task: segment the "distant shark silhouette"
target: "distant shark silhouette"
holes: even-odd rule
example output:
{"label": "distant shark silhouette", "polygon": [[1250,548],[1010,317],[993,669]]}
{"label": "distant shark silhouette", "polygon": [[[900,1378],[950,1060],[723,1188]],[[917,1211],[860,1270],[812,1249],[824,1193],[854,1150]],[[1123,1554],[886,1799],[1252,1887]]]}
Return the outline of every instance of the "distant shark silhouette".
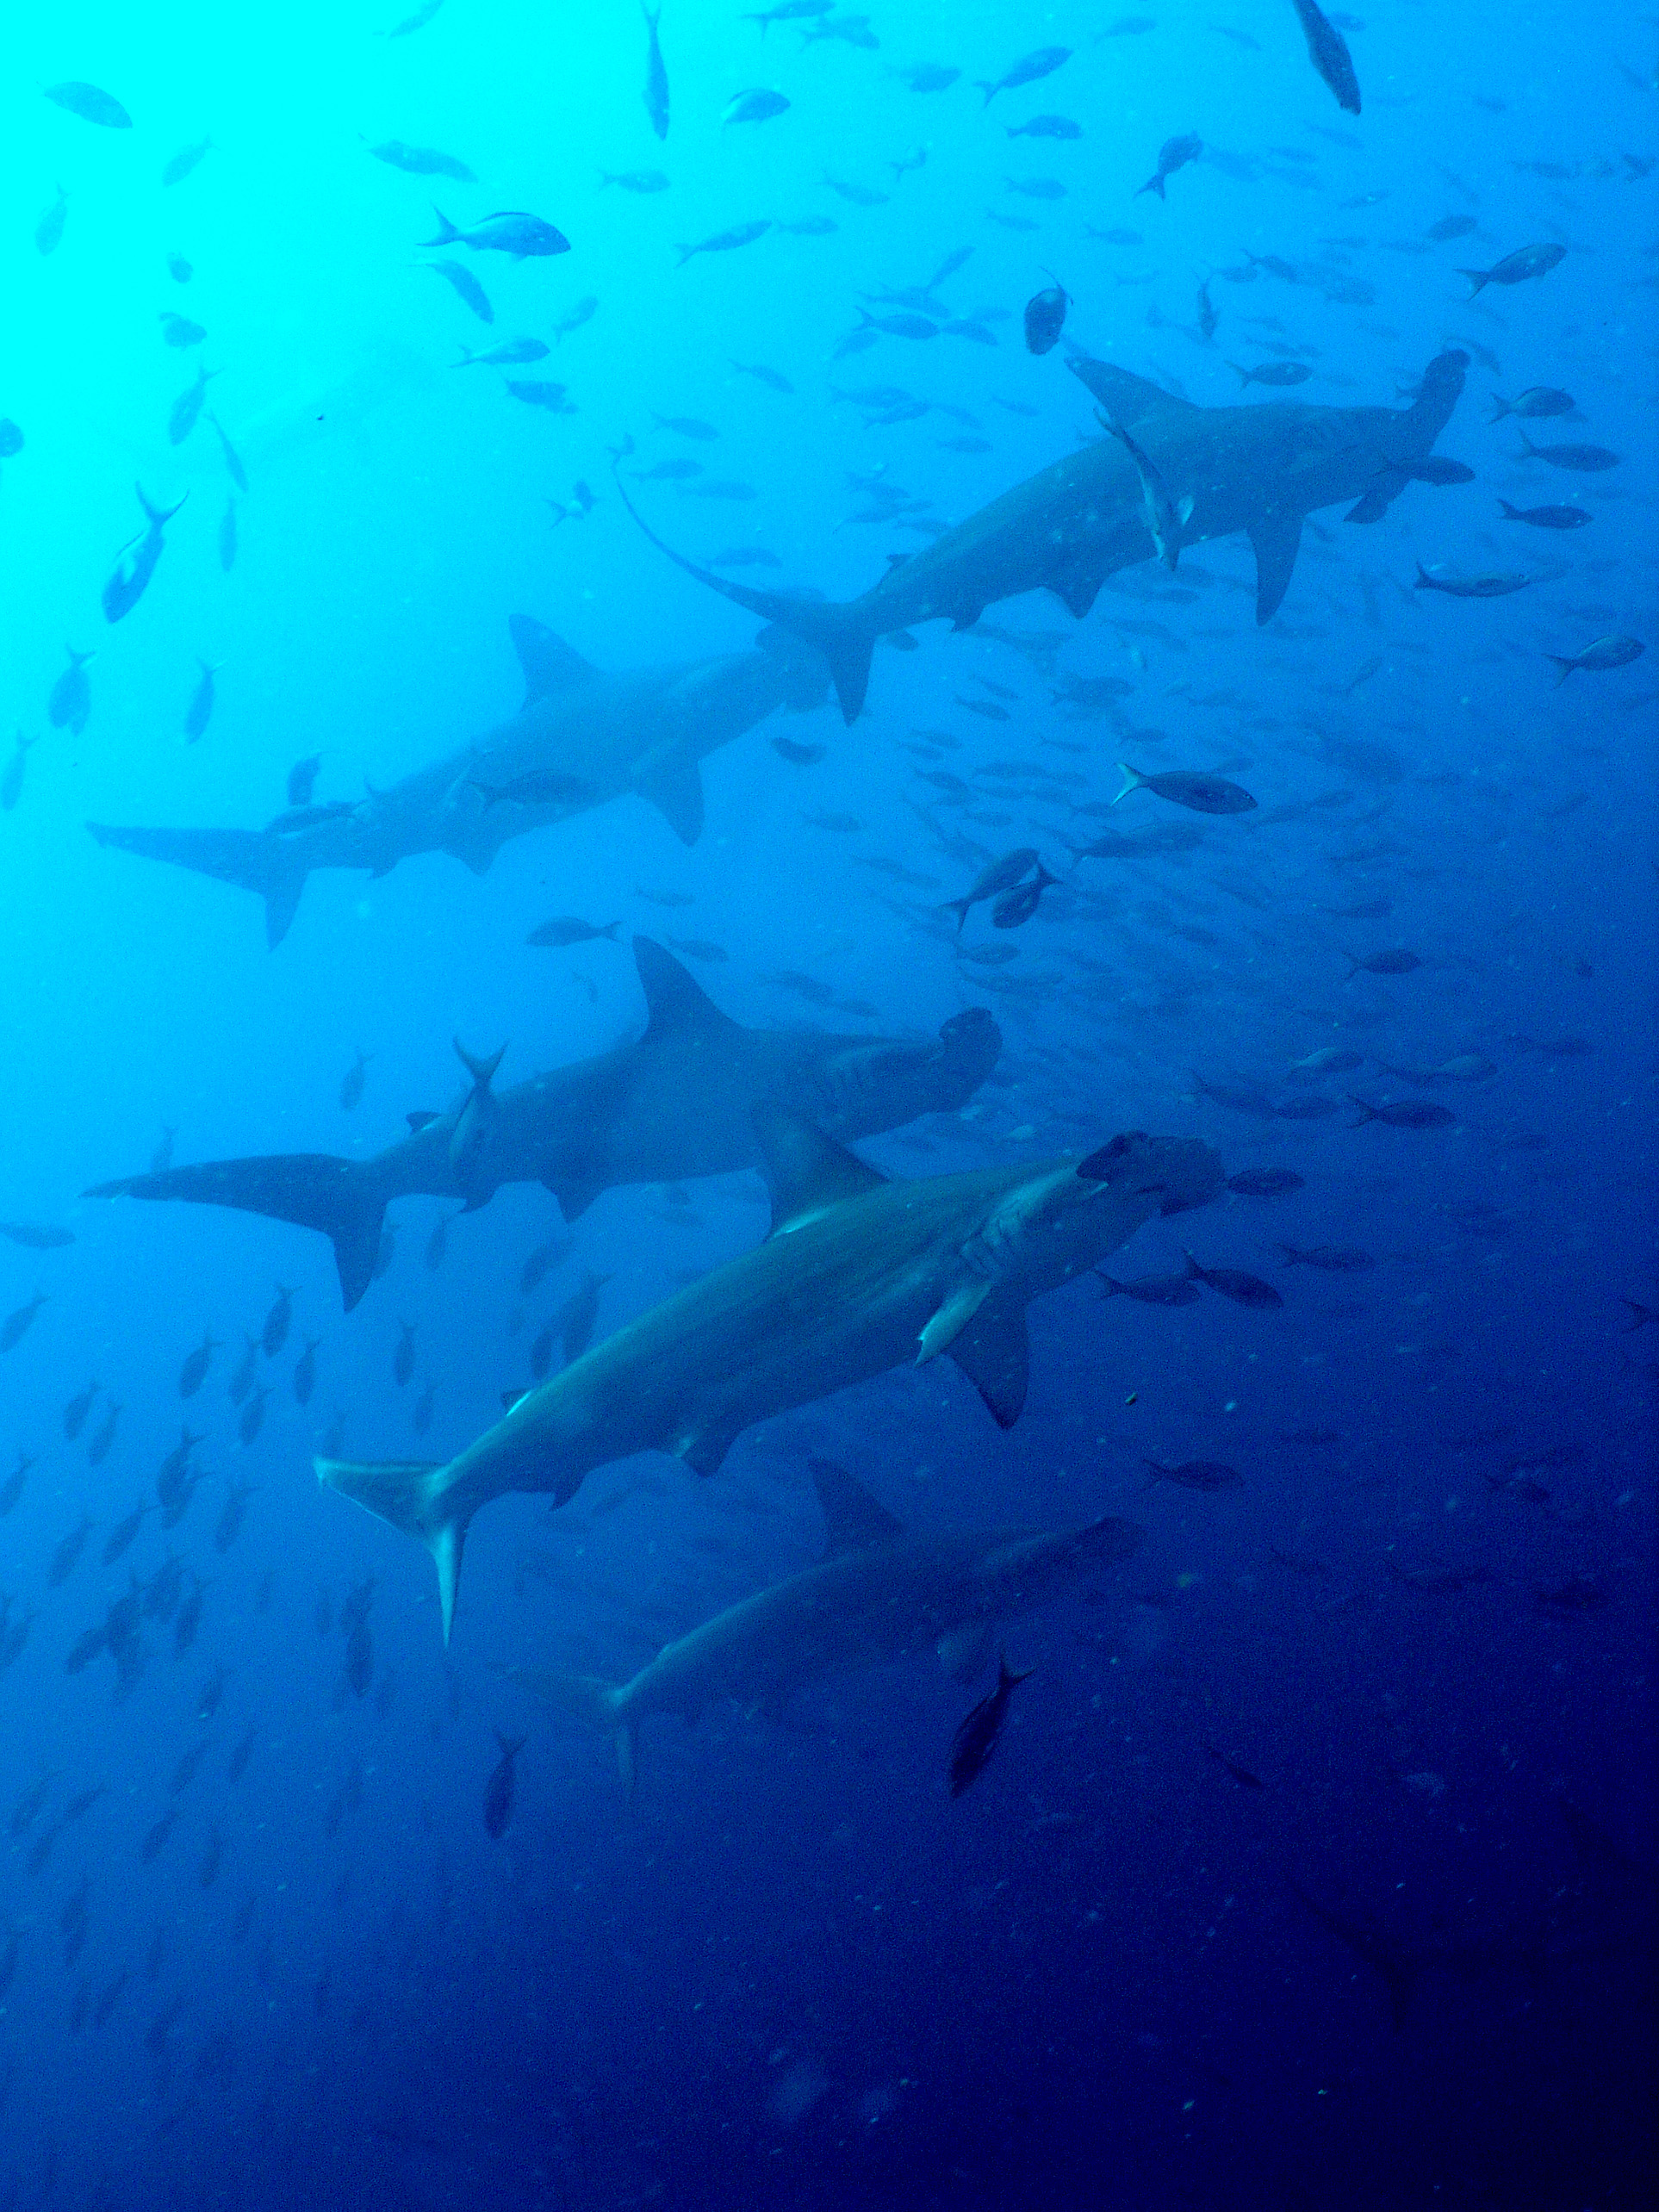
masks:
{"label": "distant shark silhouette", "polygon": [[1151,1218],[1209,1202],[1222,1187],[1221,1162],[1202,1143],[1122,1134],[1089,1157],[892,1183],[797,1114],[767,1103],[754,1116],[774,1202],[769,1238],[643,1314],[514,1403],[504,1419],[448,1463],[315,1462],[319,1479],[430,1546],[438,1569],[444,1635],[450,1635],[467,1525],[482,1505],[512,1492],[550,1493],[556,1506],[568,1501],[593,1469],[644,1451],[675,1454],[698,1474],[712,1475],[744,1428],[904,1364],[950,1353],[1003,1427],[1017,1420],[1028,1389],[1027,1302],[1091,1266]]}
{"label": "distant shark silhouette", "polygon": [[739,1601],[670,1644],[630,1681],[615,1683],[589,1675],[513,1666],[504,1673],[555,1707],[593,1725],[615,1731],[624,1779],[633,1780],[639,1724],[653,1712],[676,1713],[693,1724],[705,1706],[729,1699],[777,1718],[792,1693],[818,1677],[934,1650],[956,1679],[970,1681],[990,1653],[998,1623],[1041,1603],[1079,1574],[1130,1558],[1144,1541],[1144,1529],[1110,1516],[1065,1532],[1010,1527],[987,1532],[912,1535],[846,1470],[829,1460],[813,1459],[811,1469],[826,1522],[826,1550],[821,1563]]}
{"label": "distant shark silhouette", "polygon": [[745,1028],[719,1010],[681,965],[650,938],[635,937],[632,948],[647,1004],[647,1027],[638,1038],[495,1094],[490,1084],[500,1059],[475,1059],[457,1046],[473,1082],[445,1113],[411,1113],[409,1135],[366,1161],[318,1153],[263,1156],[185,1165],[98,1184],[86,1196],[187,1200],[260,1213],[330,1235],[345,1305],[350,1310],[370,1283],[387,1203],[411,1193],[458,1198],[475,1211],[505,1183],[541,1182],[572,1221],[605,1189],[618,1184],[676,1181],[761,1165],[751,1110],[759,1099],[783,1100],[842,1137],[873,1135],[929,1112],[960,1109],[990,1073],[1001,1050],[1001,1031],[982,1008],[948,1019],[935,1041]]}
{"label": "distant shark silhouette", "polygon": [[801,711],[823,703],[829,687],[821,656],[784,631],[764,632],[759,650],[617,675],[600,673],[544,625],[519,614],[508,625],[527,687],[519,712],[458,752],[357,803],[291,808],[260,830],[87,826],[100,844],[161,860],[258,892],[265,899],[267,944],[275,948],[291,925],[309,872],[320,868],[363,870],[383,877],[402,860],[426,851],[444,851],[482,875],[508,839],[575,817],[631,792],[657,807],[686,844],[696,842],[705,818],[699,761],[784,705]]}
{"label": "distant shark silhouette", "polygon": [[[1129,431],[1179,510],[1179,533],[1163,553],[1240,532],[1248,534],[1257,556],[1257,623],[1271,620],[1291,580],[1306,516],[1314,509],[1353,501],[1348,520],[1375,523],[1408,482],[1449,419],[1462,391],[1468,356],[1449,350],[1430,363],[1410,408],[1334,407],[1288,401],[1202,409],[1114,364],[1078,357],[1070,365],[1120,431]],[[887,573],[858,600],[840,603],[761,591],[717,575],[670,548],[641,519],[618,475],[618,493],[646,536],[671,560],[724,597],[818,648],[826,658],[846,721],[854,721],[864,704],[874,643],[880,636],[941,618],[968,630],[991,604],[1041,587],[1053,591],[1078,620],[1088,613],[1107,576],[1158,555],[1138,463],[1115,434],[1054,463],[910,556],[893,556]]]}

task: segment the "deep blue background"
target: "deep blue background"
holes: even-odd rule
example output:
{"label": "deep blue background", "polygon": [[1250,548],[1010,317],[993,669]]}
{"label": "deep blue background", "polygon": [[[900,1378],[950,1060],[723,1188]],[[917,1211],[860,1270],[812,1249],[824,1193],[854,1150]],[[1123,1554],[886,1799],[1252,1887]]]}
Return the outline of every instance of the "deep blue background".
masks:
{"label": "deep blue background", "polygon": [[[1491,9],[1394,1],[1348,33],[1366,98],[1344,116],[1310,69],[1289,5],[1159,1],[1157,18],[918,1],[873,10],[873,50],[668,0],[666,146],[645,119],[637,10],[455,0],[405,38],[386,9],[73,9],[7,31],[0,408],[26,444],[0,466],[0,684],[11,722],[37,741],[0,852],[0,1215],[66,1223],[77,1242],[42,1255],[0,1243],[0,1314],[49,1293],[28,1334],[0,1360],[0,1449],[37,1454],[0,1554],[7,1623],[33,1625],[0,1684],[0,2204],[440,2207],[1645,2203],[1651,2183],[1655,1305],[1653,660],[1556,687],[1545,656],[1615,631],[1652,640],[1651,27],[1607,6]],[[802,969],[879,1008],[884,1029],[991,1004],[1009,1039],[998,1078],[961,1118],[872,1144],[900,1174],[1090,1146],[1123,1126],[1202,1134],[1232,1168],[1294,1165],[1308,1188],[1146,1231],[1114,1271],[1179,1265],[1177,1227],[1205,1258],[1279,1282],[1283,1313],[1098,1302],[1086,1285],[1034,1314],[1028,1409],[1000,1437],[955,1370],[902,1374],[754,1432],[699,1486],[665,1461],[598,1476],[550,1525],[543,1503],[513,1500],[475,1525],[456,1643],[441,1652],[429,1563],[416,1546],[319,1491],[308,1458],[337,1414],[363,1456],[459,1448],[490,1419],[527,1342],[589,1266],[612,1273],[600,1324],[753,1240],[763,1219],[749,1177],[692,1192],[693,1226],[667,1222],[662,1191],[614,1191],[532,1299],[522,1258],[557,1226],[541,1191],[509,1190],[454,1232],[437,1273],[421,1264],[438,1209],[400,1207],[397,1257],[344,1320],[322,1240],[248,1217],[76,1198],[86,1184],[143,1167],[165,1126],[181,1159],[296,1148],[372,1152],[457,1078],[449,1037],[510,1044],[503,1081],[599,1048],[640,1018],[626,950],[528,951],[524,933],[550,912],[714,941],[698,971],[721,1005],[770,1023],[810,1017],[767,977]],[[1477,480],[1412,489],[1370,531],[1316,517],[1283,612],[1252,623],[1253,568],[1239,541],[1110,582],[1081,625],[1047,598],[991,611],[994,626],[1052,634],[1059,669],[1134,687],[1113,720],[1072,722],[1036,667],[993,637],[878,653],[870,710],[849,731],[830,709],[786,726],[828,759],[798,768],[768,730],[714,755],[707,829],[689,853],[633,801],[510,846],[483,881],[440,857],[377,880],[324,875],[276,955],[245,894],[99,848],[86,818],[256,826],[280,805],[288,767],[320,750],[320,797],[356,796],[460,745],[517,702],[506,618],[524,611],[615,668],[732,649],[755,625],[662,562],[611,494],[606,450],[625,437],[754,486],[752,502],[642,494],[663,533],[699,557],[756,543],[841,597],[920,540],[846,522],[880,471],[955,520],[1096,431],[1063,355],[1022,349],[1023,300],[1057,275],[1090,349],[1211,407],[1276,351],[1314,366],[1299,398],[1395,404],[1447,342],[1476,362],[1442,449]],[[935,1525],[1141,1518],[1152,1532],[1120,1581],[1010,1631],[1035,1670],[985,1779],[954,1805],[942,1762],[969,1695],[916,1668],[828,1685],[782,1728],[730,1712],[649,1730],[631,1809],[606,1746],[531,1708],[490,1661],[575,1664],[619,1675],[822,1539],[805,1460],[849,1460],[897,1513]],[[943,766],[1032,760],[1080,781],[1031,798],[984,783],[969,836],[1037,845],[1064,879],[1003,968],[975,968],[940,929],[933,900],[965,887],[912,730],[945,729]],[[1119,755],[1246,782],[1257,815],[1208,823],[1197,849],[1149,862],[1082,862]],[[1433,1097],[1458,1109],[1445,1132],[1260,1120],[1203,1098],[1193,1073],[1294,1095],[1289,1063],[1338,1041],[1372,1057],[1331,1092]],[[497,310],[489,336],[422,264],[431,202],[460,221],[524,206],[573,242],[567,258],[475,265]],[[973,245],[951,301],[997,311],[997,349],[945,338],[833,355],[865,295]],[[65,1655],[171,1551],[206,1585],[202,1628],[182,1658],[169,1621],[145,1626],[149,1663],[129,1697],[105,1660],[68,1675]],[[524,408],[488,370],[456,371],[459,346],[537,332],[596,295],[597,313],[530,371],[569,381],[578,413]],[[99,1563],[108,1531],[143,1495],[184,1414],[215,1473],[171,1538],[152,1516],[126,1560]],[[1574,477],[1487,425],[1485,394],[1563,385],[1578,415],[1538,440],[1594,440],[1621,465]],[[134,479],[168,504],[189,494],[148,595],[117,629],[97,593],[137,519]],[[216,554],[228,484],[204,422],[177,450],[167,411],[199,359],[245,463],[239,556]],[[254,1446],[223,1395],[278,1280],[301,1287]],[[1368,1926],[1421,1973],[1397,2032],[1382,1981],[1296,1893]],[[990,450],[947,450],[966,426],[941,413],[874,429],[838,394],[877,383],[969,410]],[[494,1731],[529,1730],[513,1824],[499,1844],[479,1812]],[[1566,261],[1543,282],[1470,301],[1458,268],[1557,240]],[[1408,589],[1415,563],[1526,570],[1526,592],[1490,603]],[[1141,1457],[1225,1458],[1244,1487],[1216,1496],[1141,1488]],[[64,643],[97,648],[80,736],[46,728]],[[422,181],[370,159],[364,141],[434,145],[477,171],[477,187]],[[337,1613],[371,1576],[374,1687],[344,1685]],[[676,264],[674,248],[755,218],[839,226]],[[1074,49],[1063,70],[988,108],[972,84],[1041,43]],[[1376,1255],[1357,1277],[1279,1271],[1276,1242],[1357,1244]],[[1249,272],[1251,253],[1338,271],[1374,294],[1368,306]],[[40,96],[84,77],[121,100],[130,131],[96,129]],[[1569,537],[1497,520],[1497,506],[1581,497],[1594,525]],[[1414,1092],[1387,1067],[1480,1053],[1496,1072]],[[205,1326],[226,1339],[202,1396],[182,1407],[176,1376]],[[730,98],[773,84],[793,103],[780,119],[722,128]],[[1196,130],[1206,156],[1137,198],[1159,145]],[[1345,953],[1410,947],[1426,965],[1344,984]],[[181,735],[199,656],[221,663],[206,736]],[[256,1483],[245,1532],[215,1546],[225,1484]],[[103,1788],[35,1872],[30,1855],[78,1793]],[[923,59],[962,80],[918,97],[894,73]],[[308,1410],[288,1387],[302,1338],[320,1339]],[[103,1393],[78,1442],[60,1409],[93,1376]],[[1008,136],[1044,113],[1076,120],[1076,142]],[[201,354],[170,350],[165,310],[208,328]],[[1541,1606],[1569,1576],[1592,1577],[1594,1610]],[[600,494],[589,519],[553,526],[576,478]],[[939,879],[890,899],[876,857]],[[668,190],[600,187],[601,172],[662,168]],[[60,1588],[58,1544],[86,1515],[88,1549]],[[337,1103],[358,1047],[374,1055],[354,1115]],[[654,418],[716,424],[718,445],[676,441]],[[159,183],[177,150],[212,132],[187,181]],[[34,227],[67,190],[61,243],[42,256]],[[1480,1569],[1434,1594],[1388,1572]],[[113,1398],[120,1424],[102,1465],[84,1450]],[[418,1322],[414,1382],[400,1390],[401,1320]],[[1194,327],[1201,280],[1221,316],[1213,346]],[[730,368],[761,361],[794,385],[784,398]],[[1110,826],[1177,819],[1144,794]],[[1507,1462],[1550,1500],[1497,1492]],[[1478,227],[1454,243],[1424,234],[1449,213]],[[140,1845],[175,1804],[177,1823],[147,1863]],[[205,1737],[202,1766],[174,1793],[178,1759]]]}

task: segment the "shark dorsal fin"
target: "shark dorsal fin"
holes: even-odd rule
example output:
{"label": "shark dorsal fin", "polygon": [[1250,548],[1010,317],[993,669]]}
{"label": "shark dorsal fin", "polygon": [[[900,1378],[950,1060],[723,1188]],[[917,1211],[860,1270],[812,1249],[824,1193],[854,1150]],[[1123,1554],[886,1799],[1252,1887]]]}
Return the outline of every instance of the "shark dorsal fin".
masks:
{"label": "shark dorsal fin", "polygon": [[523,709],[542,699],[560,696],[592,680],[599,671],[547,626],[524,614],[514,614],[509,620],[510,635],[525,676],[525,688]]}
{"label": "shark dorsal fin", "polygon": [[751,1109],[772,1202],[772,1238],[801,1228],[835,1205],[884,1184],[888,1179],[796,1112],[773,1101],[761,1100]]}
{"label": "shark dorsal fin", "polygon": [[846,1469],[828,1458],[812,1457],[808,1466],[823,1510],[826,1529],[826,1559],[861,1550],[904,1534],[904,1526]]}
{"label": "shark dorsal fin", "polygon": [[1191,410],[1192,403],[1179,398],[1150,381],[1115,364],[1089,358],[1072,359],[1071,369],[1098,402],[1122,424],[1132,425],[1158,411]]}
{"label": "shark dorsal fin", "polygon": [[718,1008],[683,965],[656,941],[643,935],[635,935],[631,944],[648,1012],[647,1037],[654,1041],[665,1037],[698,1046],[718,1046],[729,1048],[745,1034],[742,1027]]}

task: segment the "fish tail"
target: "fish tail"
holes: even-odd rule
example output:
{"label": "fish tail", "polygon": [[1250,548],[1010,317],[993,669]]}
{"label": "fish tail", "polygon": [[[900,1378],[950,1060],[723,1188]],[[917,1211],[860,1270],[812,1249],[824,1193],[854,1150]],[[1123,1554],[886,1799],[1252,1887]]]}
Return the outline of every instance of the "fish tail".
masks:
{"label": "fish tail", "polygon": [[423,242],[427,248],[445,245],[459,241],[463,234],[434,203],[433,211],[439,226],[438,234],[433,239]]}
{"label": "fish tail", "polygon": [[1227,365],[1233,368],[1240,379],[1241,388],[1247,385],[1251,379],[1250,371],[1236,363],[1229,362]]}
{"label": "fish tail", "polygon": [[1513,410],[1510,404],[1498,394],[1488,394],[1488,402],[1492,411],[1488,417],[1488,421],[1494,423],[1513,413]]}
{"label": "fish tail", "polygon": [[1575,658],[1547,654],[1546,657],[1555,663],[1561,671],[1555,687],[1559,688],[1579,665]]}
{"label": "fish tail", "polygon": [[1183,1247],[1183,1254],[1185,1264],[1186,1280],[1202,1283],[1208,1281],[1206,1272],[1188,1249]]}
{"label": "fish tail", "polygon": [[1166,189],[1165,177],[1161,172],[1153,176],[1139,191],[1143,193],[1149,190],[1155,192],[1161,201],[1166,201]]}
{"label": "fish tail", "polygon": [[148,500],[140,485],[135,485],[135,492],[148,523],[153,527],[159,527],[173,518],[180,510],[189,496],[188,490],[171,508],[158,509]]}
{"label": "fish tail", "polygon": [[359,1463],[317,1457],[313,1463],[320,1482],[340,1492],[403,1532],[420,1538],[431,1550],[438,1572],[443,1635],[446,1646],[450,1640],[469,1510],[458,1510],[447,1501],[441,1481],[446,1470],[442,1463]]}
{"label": "fish tail", "polygon": [[1470,282],[1471,289],[1469,296],[1471,300],[1483,289],[1488,280],[1488,272],[1475,270],[1464,268],[1458,270]]}
{"label": "fish tail", "polygon": [[957,899],[941,903],[941,910],[954,912],[958,916],[957,934],[961,934],[973,901],[966,896]]}
{"label": "fish tail", "polygon": [[624,488],[620,472],[613,462],[613,475],[622,502],[643,534],[664,556],[717,593],[817,649],[823,656],[846,721],[849,725],[861,711],[867,692],[874,644],[879,632],[861,602],[811,601],[761,591],[724,578],[683,556],[658,537],[645,521]]}
{"label": "fish tail", "polygon": [[259,893],[265,899],[267,944],[272,950],[282,941],[295,917],[310,867],[296,839],[282,841],[245,830],[126,828],[89,822],[87,827],[98,843],[170,862]]}
{"label": "fish tail", "polygon": [[385,1197],[380,1177],[371,1165],[324,1154],[295,1154],[209,1162],[125,1178],[93,1187],[86,1196],[185,1201],[234,1208],[321,1232],[332,1243],[344,1306],[350,1311],[366,1291],[380,1246]]}
{"label": "fish tail", "polygon": [[1506,519],[1519,519],[1519,511],[1507,500],[1500,498],[1499,504]]}
{"label": "fish tail", "polygon": [[1361,1121],[1350,1126],[1359,1127],[1370,1121],[1379,1118],[1376,1109],[1364,1100],[1352,1094],[1345,1094],[1350,1103],[1360,1110]]}
{"label": "fish tail", "polygon": [[1103,1270],[1095,1269],[1094,1273],[1103,1287],[1102,1296],[1107,1298],[1123,1293],[1124,1286]]}
{"label": "fish tail", "polygon": [[631,1797],[636,1785],[637,1764],[637,1719],[627,1708],[628,1685],[574,1672],[509,1666],[503,1670],[508,1678],[531,1692],[555,1709],[593,1728],[614,1732],[619,1775]]}
{"label": "fish tail", "polygon": [[983,80],[973,80],[976,89],[980,89],[985,95],[984,106],[987,109],[999,87],[997,84]]}
{"label": "fish tail", "polygon": [[488,1090],[507,1048],[505,1043],[493,1056],[476,1056],[469,1053],[457,1038],[452,1040],[454,1048],[476,1088]]}
{"label": "fish tail", "polygon": [[1122,787],[1110,803],[1115,805],[1132,792],[1144,786],[1148,780],[1126,763],[1121,761],[1116,764],[1125,780]]}
{"label": "fish tail", "polygon": [[999,1672],[998,1687],[1002,1688],[1011,1688],[1031,1676],[1036,1671],[1034,1668],[1016,1671],[1010,1669],[1005,1653],[999,1652],[998,1658]]}
{"label": "fish tail", "polygon": [[515,1758],[524,1749],[528,1740],[527,1735],[509,1737],[498,1730],[494,1731],[501,1755],[505,1758]]}
{"label": "fish tail", "polygon": [[1417,590],[1435,588],[1434,581],[1429,575],[1420,560],[1417,563],[1417,574],[1414,588]]}

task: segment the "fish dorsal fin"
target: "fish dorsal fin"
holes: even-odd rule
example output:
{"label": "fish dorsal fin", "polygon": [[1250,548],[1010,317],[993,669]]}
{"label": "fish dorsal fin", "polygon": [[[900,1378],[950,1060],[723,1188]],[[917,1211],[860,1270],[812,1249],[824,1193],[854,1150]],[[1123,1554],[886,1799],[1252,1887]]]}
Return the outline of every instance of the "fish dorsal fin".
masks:
{"label": "fish dorsal fin", "polygon": [[509,620],[510,635],[525,677],[525,692],[521,711],[539,700],[560,696],[593,680],[599,672],[550,629],[529,616],[515,613]]}
{"label": "fish dorsal fin", "polygon": [[836,1205],[883,1185],[888,1179],[799,1115],[774,1101],[761,1100],[751,1111],[762,1155],[762,1165],[772,1201],[771,1238],[799,1229]]}
{"label": "fish dorsal fin", "polygon": [[667,1037],[678,1043],[731,1049],[745,1033],[741,1026],[718,1009],[682,964],[657,942],[643,935],[635,935],[631,944],[648,1011],[647,1038],[654,1041]]}
{"label": "fish dorsal fin", "polygon": [[1289,583],[1300,546],[1303,520],[1301,513],[1281,508],[1270,511],[1247,531],[1257,558],[1258,577],[1256,619],[1258,626],[1268,622],[1279,607]]}
{"label": "fish dorsal fin", "polygon": [[1074,359],[1070,363],[1072,371],[1108,413],[1125,425],[1132,425],[1159,411],[1179,410],[1192,411],[1192,403],[1167,392],[1155,383],[1115,364],[1089,358]]}
{"label": "fish dorsal fin", "polygon": [[974,1384],[1000,1427],[1011,1427],[1023,1408],[1028,1383],[1028,1339],[1023,1304],[1010,1296],[985,1301],[950,1343],[949,1354]]}
{"label": "fish dorsal fin", "polygon": [[826,1529],[825,1558],[861,1550],[903,1535],[904,1525],[873,1497],[851,1473],[834,1461],[813,1456],[808,1467],[823,1510]]}

